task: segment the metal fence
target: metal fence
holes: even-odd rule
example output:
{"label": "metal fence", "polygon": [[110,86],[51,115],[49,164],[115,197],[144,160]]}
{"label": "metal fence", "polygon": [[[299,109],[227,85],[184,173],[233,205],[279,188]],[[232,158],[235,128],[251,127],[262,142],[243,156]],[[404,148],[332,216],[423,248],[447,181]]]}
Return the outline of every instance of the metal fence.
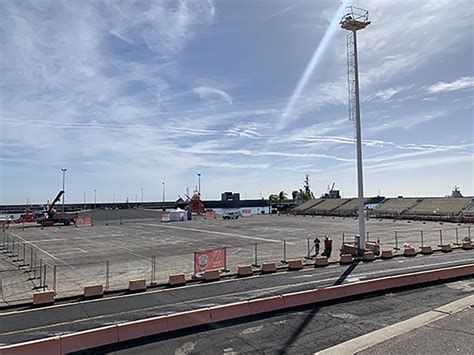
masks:
{"label": "metal fence", "polygon": [[[32,291],[49,289],[54,290],[58,297],[81,296],[84,286],[95,284],[102,284],[106,290],[127,289],[129,280],[146,278],[148,285],[166,283],[170,274],[183,273],[190,277],[193,273],[193,251],[186,251],[173,255],[164,255],[155,250],[150,250],[148,257],[131,257],[114,259],[107,255],[100,261],[87,262],[72,264],[60,264],[26,240],[22,240],[3,230],[0,254],[0,305],[5,305],[30,301]],[[274,261],[281,265],[292,259],[305,259],[308,263],[312,263],[311,257],[314,256],[313,240],[317,235],[321,241],[321,252],[324,248],[324,237],[315,233],[311,233],[277,243],[272,242],[244,243],[227,247],[227,269],[234,273],[239,265],[253,265],[256,269],[265,261]],[[378,230],[367,231],[367,239],[379,241],[381,249],[391,249],[402,252],[405,243],[411,244],[416,248],[430,244],[435,250],[438,245],[449,244],[456,246],[460,245],[463,238],[471,236],[470,225],[444,228],[407,229],[391,232]],[[347,231],[339,234],[328,236],[334,241],[330,260],[337,261],[342,243],[354,240],[354,232]],[[212,245],[206,244],[207,248],[220,247],[223,245]]]}

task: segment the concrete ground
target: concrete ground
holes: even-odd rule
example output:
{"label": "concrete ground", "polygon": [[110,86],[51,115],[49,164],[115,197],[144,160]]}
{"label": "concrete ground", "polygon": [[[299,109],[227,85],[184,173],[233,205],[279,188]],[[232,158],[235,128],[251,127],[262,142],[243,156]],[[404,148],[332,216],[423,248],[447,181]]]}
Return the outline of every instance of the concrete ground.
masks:
{"label": "concrete ground", "polygon": [[[332,261],[338,260],[338,250],[342,243],[343,236],[348,239],[356,233],[359,224],[352,218],[257,215],[236,220],[206,219],[172,223],[160,223],[160,211],[133,210],[92,211],[95,221],[94,226],[77,228],[73,227],[24,228],[20,225],[10,227],[2,237],[12,238],[20,243],[20,256],[24,243],[26,250],[26,259],[30,259],[30,249],[34,250],[37,257],[33,262],[39,272],[39,258],[46,267],[46,277],[41,279],[24,269],[3,279],[3,300],[0,305],[13,304],[30,300],[33,286],[45,285],[50,289],[54,288],[59,297],[79,295],[85,285],[100,283],[112,290],[126,288],[130,279],[146,278],[148,282],[166,282],[170,273],[185,273],[189,278],[193,273],[193,251],[227,246],[227,267],[234,273],[238,265],[254,263],[257,256],[257,264],[266,261],[280,261],[297,258],[304,258],[308,253],[308,241],[311,248],[314,236],[329,235],[333,241]],[[416,246],[421,244],[421,229],[423,233],[424,244],[435,246],[440,243],[440,229],[443,242],[453,244],[456,240],[456,230],[460,241],[468,233],[467,226],[448,223],[382,220],[372,219],[366,222],[370,240],[379,239],[382,247],[392,249],[396,242],[400,248],[406,241]],[[14,256],[3,253],[0,257],[0,263],[10,264]],[[152,257],[156,257],[156,268],[152,267]],[[15,282],[10,281],[14,276]]]}
{"label": "concrete ground", "polygon": [[241,278],[237,277],[230,277],[214,282],[205,282],[197,281],[181,287],[160,287],[137,294],[122,294],[106,295],[103,299],[93,300],[78,300],[60,301],[49,307],[36,308],[29,306],[16,307],[0,313],[0,344],[9,344],[53,336],[115,324],[196,309],[301,291],[373,279],[383,277],[470,264],[474,264],[474,251],[464,251],[458,250],[448,254],[440,253],[429,256],[410,258],[403,257],[390,260],[379,260],[369,263],[361,263],[343,266],[333,265],[323,268],[307,268],[297,271],[287,271],[281,270],[273,274]]}
{"label": "concrete ground", "polygon": [[[406,320],[472,294],[474,290],[474,278],[465,280],[368,297],[341,302],[301,308],[293,310],[236,320],[205,327],[197,327],[165,335],[150,337],[117,345],[83,352],[85,354],[138,354],[312,354],[349,340]],[[468,309],[389,341],[367,349],[363,354],[473,354],[474,340],[472,329],[473,315],[472,309]]]}

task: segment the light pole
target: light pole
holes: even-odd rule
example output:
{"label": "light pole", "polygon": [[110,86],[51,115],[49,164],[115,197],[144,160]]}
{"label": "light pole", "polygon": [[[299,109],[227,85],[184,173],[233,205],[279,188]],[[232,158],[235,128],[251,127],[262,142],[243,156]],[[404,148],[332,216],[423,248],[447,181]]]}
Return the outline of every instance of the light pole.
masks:
{"label": "light pole", "polygon": [[350,31],[347,38],[348,72],[349,96],[349,110],[351,118],[355,120],[356,132],[357,173],[358,183],[358,211],[359,233],[359,248],[361,252],[364,252],[366,245],[366,240],[364,211],[365,207],[364,202],[362,153],[361,138],[360,106],[357,47],[357,39],[356,32],[366,27],[371,23],[368,20],[368,11],[354,7],[349,7],[348,10],[341,20],[340,24],[343,29]]}
{"label": "light pole", "polygon": [[96,189],[94,189],[94,211],[96,208]]}
{"label": "light pole", "polygon": [[201,194],[201,173],[197,173],[198,179],[198,192],[200,196]]}
{"label": "light pole", "polygon": [[165,182],[162,182],[162,195],[163,207],[163,211],[165,208]]}
{"label": "light pole", "polygon": [[63,197],[62,212],[64,216],[65,208],[65,174],[67,170],[66,168],[61,168],[61,170],[63,174],[63,180],[62,185]]}
{"label": "light pole", "polygon": [[86,209],[86,194],[84,191],[83,195],[84,209],[85,211]]}

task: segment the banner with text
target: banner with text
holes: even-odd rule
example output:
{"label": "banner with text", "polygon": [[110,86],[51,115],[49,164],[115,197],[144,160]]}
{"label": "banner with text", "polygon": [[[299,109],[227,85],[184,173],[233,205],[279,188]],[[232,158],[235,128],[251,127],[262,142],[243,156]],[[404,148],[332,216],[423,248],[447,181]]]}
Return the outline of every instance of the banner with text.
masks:
{"label": "banner with text", "polygon": [[197,251],[194,254],[194,274],[202,273],[207,270],[220,269],[226,269],[226,247],[222,247],[220,248]]}

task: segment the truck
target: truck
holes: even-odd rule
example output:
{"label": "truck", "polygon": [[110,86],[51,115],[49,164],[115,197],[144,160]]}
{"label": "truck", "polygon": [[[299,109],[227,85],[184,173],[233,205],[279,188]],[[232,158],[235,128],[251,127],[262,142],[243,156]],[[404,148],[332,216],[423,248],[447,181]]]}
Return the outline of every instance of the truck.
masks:
{"label": "truck", "polygon": [[71,224],[75,222],[75,220],[78,216],[78,212],[57,212],[54,207],[59,200],[60,200],[64,193],[61,189],[57,195],[48,208],[43,211],[37,215],[37,223],[43,226],[51,226],[57,223],[60,223],[66,226]]}

